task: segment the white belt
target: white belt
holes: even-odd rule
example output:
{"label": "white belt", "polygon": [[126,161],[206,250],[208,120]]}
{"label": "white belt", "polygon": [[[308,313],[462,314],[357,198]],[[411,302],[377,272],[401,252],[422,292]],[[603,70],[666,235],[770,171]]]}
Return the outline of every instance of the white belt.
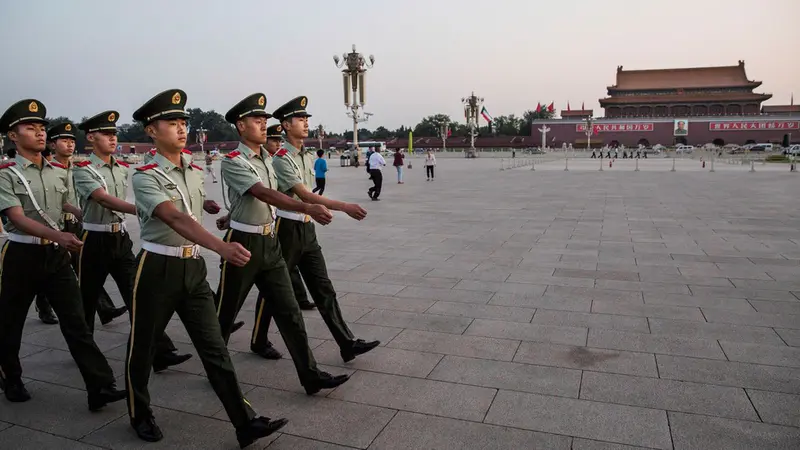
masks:
{"label": "white belt", "polygon": [[189,258],[200,259],[200,249],[199,245],[189,245],[176,247],[163,245],[146,241],[142,241],[142,249],[157,254],[185,259],[191,259]]}
{"label": "white belt", "polygon": [[26,244],[47,245],[54,244],[54,242],[47,239],[43,239],[35,236],[24,235],[12,233],[8,233],[8,240],[14,242]]}
{"label": "white belt", "polygon": [[247,233],[253,234],[264,235],[272,234],[273,230],[273,223],[268,224],[264,225],[251,225],[238,222],[230,220],[230,228]]}
{"label": "white belt", "polygon": [[125,223],[94,224],[89,223],[83,223],[83,229],[90,231],[101,232],[116,233],[122,231],[128,231]]}
{"label": "white belt", "polygon": [[302,222],[310,222],[311,220],[310,216],[305,214],[301,213],[290,212],[278,209],[276,213],[277,217],[282,217],[287,219]]}

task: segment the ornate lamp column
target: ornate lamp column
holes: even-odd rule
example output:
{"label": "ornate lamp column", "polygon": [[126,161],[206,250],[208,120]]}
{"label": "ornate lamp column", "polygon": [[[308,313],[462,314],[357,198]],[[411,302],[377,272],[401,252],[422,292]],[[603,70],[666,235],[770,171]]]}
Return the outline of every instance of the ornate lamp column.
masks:
{"label": "ornate lamp column", "polygon": [[366,70],[373,67],[375,59],[373,55],[369,55],[369,60],[367,61],[362,54],[356,51],[356,46],[353,44],[351,53],[344,53],[341,58],[337,55],[333,56],[334,61],[337,68],[346,67],[342,71],[343,84],[344,104],[349,109],[348,116],[353,119],[353,165],[357,164],[358,156],[358,123],[368,121],[370,114],[361,115],[366,100],[365,81]]}
{"label": "ornate lamp column", "polygon": [[462,103],[464,106],[465,116],[470,132],[470,149],[466,152],[465,157],[474,158],[476,154],[476,151],[474,145],[478,127],[478,118],[484,99],[475,96],[474,91],[470,96],[462,99]]}

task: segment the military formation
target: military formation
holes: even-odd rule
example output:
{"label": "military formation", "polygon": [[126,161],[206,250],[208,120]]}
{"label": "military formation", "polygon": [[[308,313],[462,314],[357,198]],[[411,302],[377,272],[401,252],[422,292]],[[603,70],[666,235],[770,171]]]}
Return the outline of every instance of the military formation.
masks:
{"label": "military formation", "polygon": [[[258,416],[243,395],[227,347],[228,338],[244,324],[235,320],[253,286],[259,290],[250,347],[252,352],[266,359],[282,358],[267,337],[273,318],[295,365],[299,381],[309,395],[347,383],[349,375],[335,375],[319,370],[309,345],[301,310],[316,307],[339,347],[345,363],[377,347],[380,342],[357,339],[344,321],[316,234],[314,221],[324,226],[333,220],[331,209],[361,221],[368,213],[358,205],[334,200],[313,193],[313,157],[301,144],[308,133],[307,98],[301,95],[268,114],[265,94],[255,93],[235,104],[224,118],[236,128],[241,141],[237,149],[224,156],[220,167],[226,215],[216,221],[225,236],[221,239],[202,226],[202,213],[217,214],[223,208],[206,198],[203,168],[195,164],[186,148],[187,133],[186,93],[176,88],[156,95],[133,113],[156,147],[130,177],[128,165],[115,157],[118,111],[104,111],[77,125],[68,122],[47,129],[45,104],[32,98],[15,103],[0,118],[0,130],[14,143],[16,155],[0,167],[0,212],[9,238],[0,251],[0,387],[10,403],[32,400],[23,382],[19,354],[26,316],[35,297],[42,321],[57,322],[85,382],[89,411],[96,411],[111,403],[126,400],[131,426],[142,440],[154,442],[164,438],[150,407],[149,376],[186,361],[192,355],[179,353],[164,330],[175,313],[183,323],[212,386],[234,427],[241,448],[282,428],[288,421]],[[98,313],[103,323],[129,311],[130,331],[125,361],[124,390],[116,386],[114,373],[93,338],[94,318]],[[206,261],[199,255],[201,246],[221,256],[219,284],[214,291],[208,283]],[[87,161],[72,163],[76,127],[84,131],[93,150]],[[142,246],[137,255],[125,222],[126,215],[137,215]],[[109,274],[117,285],[125,306],[115,309],[103,287]],[[135,203],[126,201],[130,179]],[[56,161],[45,158],[47,147],[55,153]],[[275,117],[279,123],[268,126],[268,119]],[[314,303],[307,299],[304,282]]]}

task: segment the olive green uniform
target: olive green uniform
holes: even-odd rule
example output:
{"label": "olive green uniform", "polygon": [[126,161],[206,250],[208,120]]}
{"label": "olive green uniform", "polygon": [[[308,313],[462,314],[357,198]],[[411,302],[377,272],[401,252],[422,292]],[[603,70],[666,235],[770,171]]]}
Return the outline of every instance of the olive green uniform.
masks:
{"label": "olive green uniform", "polygon": [[[67,212],[62,212],[62,220],[64,225],[62,231],[73,233],[80,238],[83,232],[81,223],[75,215]],[[115,307],[110,297],[102,286],[97,297],[97,309],[102,318],[104,314],[111,314]],[[73,179],[74,165],[71,161],[66,167],[68,188],[68,203],[79,208],[80,203],[77,198]],[[36,304],[39,309],[49,307],[49,302],[44,294],[40,293],[36,296]],[[79,266],[79,260],[80,252],[71,253],[71,264],[76,273]],[[93,330],[93,317],[90,321],[87,317],[87,323]],[[87,298],[84,294],[83,298]]]}
{"label": "olive green uniform", "polygon": [[252,333],[251,348],[257,352],[268,346],[267,332],[270,315],[275,318],[279,330],[295,364],[301,383],[319,379],[319,373],[309,345],[302,315],[294,295],[290,277],[282,256],[280,243],[274,232],[274,208],[249,193],[250,189],[259,182],[268,188],[277,189],[271,155],[264,149],[257,153],[241,143],[237,150],[228,154],[221,163],[223,186],[227,188],[230,205],[231,228],[226,232],[225,241],[239,243],[251,252],[251,260],[243,267],[236,267],[223,261],[219,287],[217,291],[217,311],[224,338],[228,340],[233,323],[250,290],[255,283],[259,290],[254,329]]}
{"label": "olive green uniform", "polygon": [[[119,288],[124,304],[131,310],[131,299],[137,266],[136,259],[132,251],[133,244],[124,222],[125,218],[124,214],[107,209],[91,198],[92,193],[101,188],[111,195],[122,200],[126,200],[128,185],[128,165],[111,156],[110,163],[106,163],[92,153],[88,160],[74,169],[74,181],[78,198],[83,206],[83,219],[90,229],[99,226],[106,227],[105,231],[83,230],[79,237],[84,243],[75,266],[82,293],[87,323],[93,328],[94,316],[99,303],[87,300],[102,297],[104,292],[103,285],[110,274]],[[176,348],[165,332],[157,340],[156,356],[174,352]]]}
{"label": "olive green uniform", "polygon": [[[60,322],[60,328],[72,355],[80,370],[88,391],[93,392],[114,384],[113,371],[93,340],[92,333],[85,321],[78,282],[71,266],[69,251],[51,242],[25,234],[9,220],[5,226],[10,236],[0,252],[0,351],[0,374],[7,380],[19,381],[22,374],[19,355],[22,332],[28,311],[35,294],[41,292],[47,296]],[[22,207],[25,216],[47,226],[53,226],[38,213],[23,182],[11,169],[16,169],[23,175],[43,213],[51,219],[59,230],[62,226],[62,206],[68,201],[67,172],[43,160],[42,169],[18,154],[12,163],[4,164],[0,170],[0,212],[12,207]]]}
{"label": "olive green uniform", "polygon": [[[187,240],[154,215],[155,207],[164,202],[172,202],[177,209],[200,220],[205,197],[203,168],[191,164],[191,156],[182,155],[181,166],[176,166],[158,153],[150,164],[140,167],[132,177],[133,187],[141,230],[142,250],[139,254],[131,304],[132,322],[126,362],[126,379],[129,413],[133,422],[152,416],[148,387],[156,338],[163,333],[172,315],[176,312],[182,321],[203,364],[208,378],[234,426],[246,426],[255,415],[242,395],[231,360],[221,333],[214,306],[213,293],[207,281],[206,265],[197,245]],[[174,256],[163,255],[170,249],[176,252]],[[181,99],[177,92],[175,98]]]}
{"label": "olive green uniform", "polygon": [[[278,210],[277,214],[276,231],[279,238],[284,259],[290,272],[297,266],[312,298],[322,317],[340,348],[350,348],[355,338],[343,319],[332,282],[328,276],[325,260],[316,237],[315,226],[308,216]],[[273,161],[279,190],[299,200],[292,192],[292,188],[301,183],[310,189],[314,182],[313,159],[311,152],[296,148],[284,141],[285,149],[276,153]]]}

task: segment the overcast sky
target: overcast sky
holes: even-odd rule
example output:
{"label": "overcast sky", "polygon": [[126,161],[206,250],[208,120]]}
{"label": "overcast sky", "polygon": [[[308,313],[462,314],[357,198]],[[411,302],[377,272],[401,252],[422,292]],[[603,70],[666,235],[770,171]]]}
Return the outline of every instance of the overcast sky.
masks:
{"label": "overcast sky", "polygon": [[21,99],[33,97],[45,102],[49,116],[66,115],[76,120],[110,108],[121,111],[121,123],[130,122],[132,112],[153,95],[168,88],[182,88],[188,93],[188,106],[224,111],[252,92],[266,92],[269,111],[298,95],[308,95],[312,122],[340,132],[350,126],[342,101],[341,76],[331,57],[349,51],[353,43],[364,55],[375,54],[376,64],[367,74],[367,111],[375,114],[365,127],[413,125],[426,115],[442,112],[463,122],[461,98],[473,91],[486,99],[485,106],[494,117],[535,108],[537,101],[555,102],[556,108],[579,107],[582,101],[599,112],[598,99],[606,95],[605,87],[614,83],[616,67],[642,69],[736,64],[744,58],[749,79],[764,81],[759,91],[773,94],[772,104],[788,104],[792,91],[800,97],[800,0],[766,0],[762,2],[731,0],[563,0],[550,2],[526,0],[309,0],[305,1],[243,0],[104,0],[0,0],[0,110]]}

